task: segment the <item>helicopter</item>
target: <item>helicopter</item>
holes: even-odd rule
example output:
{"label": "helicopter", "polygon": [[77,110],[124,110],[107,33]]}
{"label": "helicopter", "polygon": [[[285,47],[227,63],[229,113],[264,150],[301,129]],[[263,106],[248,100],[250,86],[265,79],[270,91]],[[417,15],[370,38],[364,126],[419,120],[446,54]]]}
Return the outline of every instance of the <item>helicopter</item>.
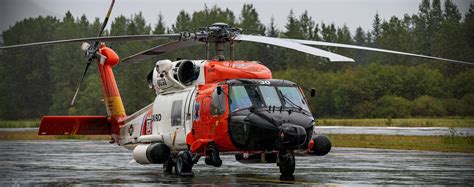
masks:
{"label": "helicopter", "polygon": [[[241,42],[252,42],[283,47],[327,59],[331,62],[355,62],[352,58],[317,48],[311,46],[337,47],[396,54],[473,65],[474,63],[423,55],[383,49],[317,41],[276,38],[243,34],[241,29],[232,27],[224,23],[217,23],[201,28],[193,33],[185,31],[171,34],[111,36],[102,36],[116,0],[112,1],[97,37],[51,41],[0,47],[1,51],[16,48],[67,43],[84,42],[81,46],[87,60],[86,66],[70,105],[74,105],[82,83],[92,63],[97,63],[107,115],[99,116],[42,116],[38,135],[111,135],[111,141],[132,151],[133,159],[139,164],[162,164],[165,172],[173,172],[179,176],[193,176],[192,168],[203,156],[206,165],[217,167],[222,165],[221,154],[233,154],[238,162],[246,164],[263,163],[276,163],[282,176],[292,177],[296,168],[295,156],[323,156],[329,153],[332,147],[330,139],[323,135],[315,135],[315,119],[309,109],[309,104],[303,88],[296,83],[287,80],[273,79],[271,70],[259,61],[234,60],[234,46]],[[173,61],[169,60],[158,60],[146,78],[150,89],[155,91],[156,97],[153,103],[130,115],[126,114],[112,68],[120,63],[137,63],[163,54],[198,45],[204,45],[206,58],[202,60],[181,59]],[[122,59],[110,48],[104,42],[147,40],[174,40]],[[226,44],[229,46],[229,60],[225,59]],[[311,89],[309,93],[311,97],[315,95],[315,90]],[[210,57],[212,46],[216,55]]]}

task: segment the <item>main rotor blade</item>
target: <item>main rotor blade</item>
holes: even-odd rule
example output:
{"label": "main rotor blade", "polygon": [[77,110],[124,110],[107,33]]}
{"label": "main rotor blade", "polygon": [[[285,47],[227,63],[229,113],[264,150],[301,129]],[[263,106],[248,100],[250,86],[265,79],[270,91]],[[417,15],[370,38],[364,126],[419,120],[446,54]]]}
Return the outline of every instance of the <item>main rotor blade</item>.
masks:
{"label": "main rotor blade", "polygon": [[306,45],[320,46],[335,47],[343,48],[354,49],[362,50],[379,52],[386,53],[402,55],[411,56],[430,59],[439,60],[455,63],[459,63],[463,64],[474,65],[474,63],[444,58],[437,57],[418,54],[404,52],[391,50],[377,48],[367,47],[352,45],[335,43],[318,41],[302,40],[290,39],[286,39],[286,40],[295,42]]}
{"label": "main rotor blade", "polygon": [[316,48],[303,45],[299,43],[283,39],[277,38],[260,36],[246,35],[239,35],[234,38],[234,40],[241,41],[247,41],[267,44],[274,45],[291,49],[317,56],[328,58],[331,62],[353,62],[355,61],[351,58],[340,55]]}
{"label": "main rotor blade", "polygon": [[75,103],[75,101],[79,91],[82,83],[86,75],[92,60],[92,59],[87,62],[89,63],[87,63],[82,76],[76,90],[72,100],[70,104],[72,107]]}
{"label": "main rotor blade", "polygon": [[21,48],[26,47],[40,46],[47,45],[62,44],[67,43],[86,42],[101,41],[99,42],[126,41],[147,40],[168,39],[178,40],[179,39],[181,35],[178,33],[179,34],[170,34],[148,35],[133,35],[117,36],[95,37],[83,38],[69,39],[61,40],[49,41],[33,43],[4,46],[0,47],[0,50],[5,49]]}
{"label": "main rotor blade", "polygon": [[122,60],[123,63],[137,63],[140,61],[152,58],[152,57],[166,53],[185,48],[191,47],[197,45],[205,44],[205,43],[190,39],[191,40],[179,41],[175,41],[161,45],[151,48],[135,54],[127,57]]}

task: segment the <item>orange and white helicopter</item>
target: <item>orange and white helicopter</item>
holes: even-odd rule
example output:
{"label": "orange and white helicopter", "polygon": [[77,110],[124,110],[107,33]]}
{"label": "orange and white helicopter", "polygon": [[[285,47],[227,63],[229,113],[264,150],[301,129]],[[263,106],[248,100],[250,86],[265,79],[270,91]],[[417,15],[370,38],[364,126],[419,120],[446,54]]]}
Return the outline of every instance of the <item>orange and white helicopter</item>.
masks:
{"label": "orange and white helicopter", "polygon": [[[381,49],[317,41],[286,39],[241,34],[240,29],[230,27],[224,23],[216,23],[194,33],[184,32],[174,34],[111,36],[101,37],[109,18],[114,2],[113,0],[97,37],[34,43],[0,47],[4,49],[75,42],[94,42],[93,44],[83,43],[82,48],[88,61],[71,104],[74,104],[78,91],[90,64],[97,62],[107,114],[106,116],[44,116],[41,121],[38,135],[112,135],[112,141],[133,151],[133,157],[139,164],[163,164],[164,171],[171,172],[175,167],[175,173],[180,176],[192,175],[192,167],[204,155],[206,164],[218,167],[223,164],[219,154],[234,154],[238,161],[244,163],[277,163],[282,176],[292,176],[295,170],[295,154],[322,156],[330,152],[332,143],[326,136],[314,135],[314,118],[309,109],[307,100],[302,88],[295,83],[286,80],[272,79],[272,72],[258,61],[241,61],[233,59],[233,49],[235,44],[241,41],[260,43],[288,48],[334,61],[354,62],[353,59],[307,45],[338,47],[382,52],[448,61],[454,63],[473,64],[473,63],[416,54]],[[111,41],[151,40],[170,39],[175,41],[154,47],[123,59],[122,63],[135,63],[161,54],[196,45],[205,45],[206,60],[159,60],[153,68],[147,78],[150,87],[156,91],[156,97],[153,103],[130,115],[126,115],[112,69],[120,60],[117,54],[103,43]],[[224,60],[224,50],[227,43],[230,47],[230,60]],[[215,46],[216,57],[210,58],[210,44]],[[312,88],[309,95],[314,96],[315,92]]]}

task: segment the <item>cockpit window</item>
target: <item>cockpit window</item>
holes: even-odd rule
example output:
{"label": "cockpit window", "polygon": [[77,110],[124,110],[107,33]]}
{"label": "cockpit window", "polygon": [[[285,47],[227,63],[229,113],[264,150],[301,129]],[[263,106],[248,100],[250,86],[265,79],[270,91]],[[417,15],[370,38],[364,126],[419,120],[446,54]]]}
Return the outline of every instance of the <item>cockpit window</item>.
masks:
{"label": "cockpit window", "polygon": [[232,112],[236,110],[252,107],[258,108],[263,107],[279,107],[283,106],[289,108],[300,108],[304,110],[309,111],[308,107],[302,95],[297,87],[277,87],[269,85],[270,86],[242,85],[236,85],[230,87],[229,97],[230,101],[230,111]]}
{"label": "cockpit window", "polygon": [[307,105],[298,88],[296,87],[277,87],[277,88],[281,93],[284,98],[283,98],[285,101],[285,107],[291,107],[295,105],[302,108],[303,109],[308,111],[309,110]]}
{"label": "cockpit window", "polygon": [[272,106],[279,107],[282,105],[279,97],[276,91],[275,87],[271,86],[259,86],[259,88],[261,92],[266,105],[267,106]]}

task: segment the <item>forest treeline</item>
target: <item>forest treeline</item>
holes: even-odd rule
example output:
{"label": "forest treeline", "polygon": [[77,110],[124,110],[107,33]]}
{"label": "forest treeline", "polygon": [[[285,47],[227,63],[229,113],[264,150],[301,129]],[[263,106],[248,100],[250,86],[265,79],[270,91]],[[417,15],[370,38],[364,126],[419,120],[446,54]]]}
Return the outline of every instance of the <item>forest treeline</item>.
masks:
{"label": "forest treeline", "polygon": [[[309,98],[312,112],[318,117],[399,117],[422,116],[474,116],[474,70],[473,66],[410,57],[336,48],[323,48],[331,51],[354,58],[357,63],[331,63],[324,59],[277,47],[243,42],[236,46],[236,59],[260,61],[273,70],[273,77],[291,80],[306,88],[316,88],[316,97]],[[228,9],[206,6],[201,10],[193,12],[180,11],[174,23],[164,23],[162,15],[157,15],[157,25],[149,25],[140,12],[129,17],[121,15],[112,20],[108,35],[158,34],[185,31],[193,32],[200,28],[216,22],[225,22],[232,26],[243,28],[244,34],[251,34],[342,43],[396,50],[474,62],[474,6],[471,2],[469,11],[464,16],[460,13],[457,6],[450,0],[423,0],[419,6],[419,13],[383,20],[375,13],[371,30],[364,30],[359,26],[353,34],[345,24],[337,26],[332,23],[315,22],[320,18],[312,18],[307,11],[300,13],[290,12],[283,29],[278,29],[273,20],[269,20],[269,24],[263,24],[256,9],[250,4],[244,4],[241,11],[237,14]],[[75,106],[69,105],[86,62],[78,44],[63,44],[54,46],[48,46],[1,51],[0,74],[0,119],[14,119],[37,118],[43,115],[66,115],[105,114],[97,67],[93,66],[85,80]],[[76,17],[68,11],[63,18],[49,17],[28,18],[18,22],[2,33],[5,45],[74,38],[95,36],[99,29],[101,19],[89,20],[85,15]],[[146,77],[157,59],[205,59],[204,47],[200,46],[167,54],[139,64],[119,64],[114,70],[127,113],[130,114],[152,102],[154,98],[154,92],[147,87]],[[113,48],[122,58],[166,41],[136,41],[132,42],[109,42],[107,45]]]}

